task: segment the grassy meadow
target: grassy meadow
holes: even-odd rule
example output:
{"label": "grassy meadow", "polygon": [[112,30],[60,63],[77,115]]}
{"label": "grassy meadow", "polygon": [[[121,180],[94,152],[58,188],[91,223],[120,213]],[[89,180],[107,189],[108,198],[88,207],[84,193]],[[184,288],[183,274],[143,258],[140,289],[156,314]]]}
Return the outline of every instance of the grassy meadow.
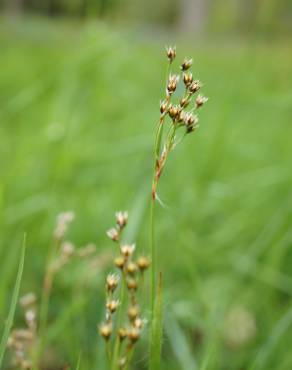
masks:
{"label": "grassy meadow", "polygon": [[[95,327],[104,316],[104,280],[115,251],[104,232],[112,225],[115,211],[127,209],[129,213],[129,225],[126,236],[128,241],[136,241],[138,251],[148,253],[149,231],[149,194],[151,186],[152,154],[155,127],[159,114],[159,100],[164,93],[165,68],[164,44],[172,41],[171,35],[161,37],[128,29],[113,29],[104,24],[84,24],[35,20],[15,22],[2,18],[0,25],[0,255],[0,333],[7,317],[19,259],[23,234],[27,233],[27,249],[20,294],[33,290],[40,297],[45,262],[57,214],[72,209],[76,215],[67,237],[79,247],[89,242],[95,242],[100,260],[70,264],[57,275],[50,306],[45,370],[61,369],[61,364],[70,363],[74,370],[81,353],[81,370],[104,369],[104,345]],[[291,304],[292,286],[292,229],[292,169],[292,93],[291,44],[283,42],[270,44],[259,40],[232,40],[192,41],[175,39],[179,61],[186,55],[194,58],[194,71],[204,84],[203,91],[210,99],[200,114],[200,129],[174,152],[162,178],[159,194],[166,207],[158,207],[156,231],[159,257],[159,270],[163,271],[164,309],[163,370],[290,370],[292,366],[292,308]],[[146,341],[145,337],[136,356],[134,369],[144,369],[147,362]],[[17,307],[15,325],[20,327],[23,322],[21,310]],[[8,350],[3,370],[9,369],[10,355]]]}

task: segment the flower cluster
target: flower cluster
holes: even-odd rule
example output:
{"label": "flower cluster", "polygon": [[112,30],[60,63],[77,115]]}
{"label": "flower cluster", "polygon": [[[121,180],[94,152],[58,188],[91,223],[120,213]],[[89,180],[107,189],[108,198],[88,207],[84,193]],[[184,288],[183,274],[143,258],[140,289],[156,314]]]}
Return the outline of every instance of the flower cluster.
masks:
{"label": "flower cluster", "polygon": [[8,341],[8,347],[12,350],[14,363],[21,369],[26,370],[31,369],[32,364],[31,357],[31,353],[36,341],[37,337],[36,310],[36,297],[34,293],[28,293],[20,299],[20,304],[22,308],[23,308],[26,326],[25,328],[17,328],[12,331]]}
{"label": "flower cluster", "polygon": [[[202,95],[195,95],[201,89],[202,84],[198,79],[194,79],[192,72],[190,71],[193,61],[192,59],[185,58],[180,66],[180,74],[175,74],[169,73],[166,83],[166,93],[165,97],[160,103],[160,117],[156,137],[155,151],[156,155],[155,170],[155,174],[152,186],[152,196],[154,200],[157,198],[156,190],[159,179],[169,154],[179,141],[176,140],[179,128],[185,128],[184,134],[190,134],[198,128],[199,122],[198,115],[194,113],[205,104],[208,99]],[[176,49],[173,47],[168,47],[166,51],[169,64],[169,70],[176,57]],[[174,94],[177,90],[180,81],[182,81],[184,88],[184,94],[179,98],[177,102],[172,101]],[[170,126],[168,132],[164,138],[162,136],[163,127],[167,117],[170,117]],[[187,110],[190,106],[191,108]]]}
{"label": "flower cluster", "polygon": [[[115,258],[114,263],[119,273],[109,273],[106,279],[106,307],[105,322],[99,326],[100,335],[104,338],[108,346],[113,345],[113,351],[109,351],[109,358],[110,362],[121,369],[126,367],[130,359],[135,343],[139,340],[145,321],[141,316],[141,309],[138,303],[138,290],[142,284],[145,270],[149,267],[150,263],[147,257],[142,256],[134,261],[135,244],[130,244],[121,242],[121,238],[122,232],[126,225],[128,220],[128,216],[127,212],[116,212],[116,226],[107,232],[108,237],[119,245],[119,255]],[[126,302],[128,304],[127,311],[127,321],[122,322],[123,314]],[[119,299],[115,297],[119,294]]]}

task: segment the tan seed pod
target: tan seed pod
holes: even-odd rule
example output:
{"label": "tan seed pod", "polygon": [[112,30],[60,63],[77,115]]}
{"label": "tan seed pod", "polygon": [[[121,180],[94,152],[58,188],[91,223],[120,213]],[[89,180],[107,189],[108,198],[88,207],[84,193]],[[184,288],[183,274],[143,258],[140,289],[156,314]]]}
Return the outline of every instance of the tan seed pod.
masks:
{"label": "tan seed pod", "polygon": [[136,264],[137,263],[131,262],[130,261],[127,265],[126,269],[127,271],[130,275],[134,275],[137,272],[138,268]]}
{"label": "tan seed pod", "polygon": [[167,90],[170,95],[176,90],[179,79],[179,76],[175,75],[170,75],[168,80],[167,89]]}
{"label": "tan seed pod", "polygon": [[127,288],[132,291],[133,291],[137,290],[138,286],[137,281],[135,279],[131,278],[129,279],[127,279]]}
{"label": "tan seed pod", "polygon": [[170,63],[175,59],[176,55],[176,48],[174,47],[167,47],[166,50],[167,57]]}
{"label": "tan seed pod", "polygon": [[99,326],[99,332],[102,337],[107,341],[110,339],[112,332],[112,328],[111,324],[106,324],[104,323]]}
{"label": "tan seed pod", "polygon": [[181,65],[181,70],[184,71],[188,70],[192,65],[193,61],[193,59],[188,59],[186,57]]}
{"label": "tan seed pod", "polygon": [[126,211],[124,212],[120,211],[116,213],[116,219],[118,226],[122,229],[126,226],[128,219],[128,212]]}
{"label": "tan seed pod", "polygon": [[106,304],[106,308],[111,312],[109,313],[114,313],[117,309],[119,305],[119,301],[117,300],[109,300]]}
{"label": "tan seed pod", "polygon": [[112,229],[109,229],[106,233],[108,237],[112,240],[116,242],[117,241],[119,240],[120,236],[120,235],[119,231],[115,228],[110,228]]}
{"label": "tan seed pod", "polygon": [[138,329],[134,327],[133,327],[129,330],[128,331],[128,335],[127,335],[129,340],[132,344],[136,343],[139,339],[140,337],[140,333],[139,329]]}
{"label": "tan seed pod", "polygon": [[130,306],[128,310],[128,316],[130,320],[130,321],[134,321],[138,316],[140,311],[138,306],[136,305],[132,305],[134,306]]}
{"label": "tan seed pod", "polygon": [[120,256],[121,257],[117,257],[114,261],[114,262],[116,266],[117,267],[121,269],[123,269],[125,264],[125,260],[124,257]]}
{"label": "tan seed pod", "polygon": [[122,341],[127,337],[127,330],[124,328],[120,328],[118,331],[118,336],[121,342]]}
{"label": "tan seed pod", "polygon": [[189,87],[189,91],[192,93],[196,93],[201,87],[202,86],[199,80],[194,80],[196,81],[193,81]]}
{"label": "tan seed pod", "polygon": [[189,103],[189,99],[187,97],[183,97],[180,101],[180,105],[182,108],[186,108],[187,107]]}
{"label": "tan seed pod", "polygon": [[150,262],[148,258],[146,257],[140,257],[137,262],[139,268],[142,272],[149,268],[150,264]]}
{"label": "tan seed pod", "polygon": [[183,76],[183,80],[186,87],[189,87],[193,81],[193,78],[192,73],[184,73]]}
{"label": "tan seed pod", "polygon": [[122,245],[120,248],[122,255],[126,258],[130,257],[133,253],[135,249],[135,244],[124,244],[126,245]]}
{"label": "tan seed pod", "polygon": [[166,113],[168,105],[168,104],[166,100],[164,100],[160,102],[160,113],[162,114]]}
{"label": "tan seed pod", "polygon": [[37,299],[35,294],[32,292],[30,292],[21,297],[19,300],[20,305],[24,308],[28,308],[27,307],[32,305],[35,304]]}
{"label": "tan seed pod", "polygon": [[205,104],[208,100],[208,98],[201,95],[198,95],[195,102],[197,108],[199,108]]}
{"label": "tan seed pod", "polygon": [[179,112],[179,107],[177,106],[171,106],[169,109],[169,116],[174,120],[177,116]]}
{"label": "tan seed pod", "polygon": [[114,274],[109,274],[107,277],[106,282],[106,286],[108,291],[113,292],[114,292],[118,285],[119,280],[119,276]]}

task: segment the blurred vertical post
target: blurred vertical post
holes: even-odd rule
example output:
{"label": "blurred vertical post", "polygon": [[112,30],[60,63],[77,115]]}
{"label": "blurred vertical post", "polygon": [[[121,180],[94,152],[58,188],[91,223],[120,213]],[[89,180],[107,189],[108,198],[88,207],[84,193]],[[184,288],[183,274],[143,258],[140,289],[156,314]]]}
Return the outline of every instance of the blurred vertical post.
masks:
{"label": "blurred vertical post", "polygon": [[179,28],[181,32],[194,35],[195,36],[201,36],[205,32],[207,20],[208,4],[208,0],[179,0],[179,13],[180,11],[179,20]]}

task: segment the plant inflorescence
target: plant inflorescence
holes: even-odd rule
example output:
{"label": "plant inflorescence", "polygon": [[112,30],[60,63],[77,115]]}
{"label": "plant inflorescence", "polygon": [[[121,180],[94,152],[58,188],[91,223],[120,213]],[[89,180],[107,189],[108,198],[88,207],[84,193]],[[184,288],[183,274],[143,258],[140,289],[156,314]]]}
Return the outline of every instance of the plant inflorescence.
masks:
{"label": "plant inflorescence", "polygon": [[148,258],[144,256],[134,259],[135,245],[122,242],[122,233],[128,222],[128,212],[116,212],[116,226],[107,232],[108,237],[118,245],[118,254],[114,260],[114,264],[118,272],[108,274],[106,280],[106,294],[105,321],[99,327],[100,335],[105,339],[106,343],[108,359],[111,369],[126,369],[131,359],[136,342],[140,339],[141,332],[146,322],[142,315],[141,308],[138,299],[138,291],[143,288],[144,274],[145,270],[149,267],[150,262]]}

